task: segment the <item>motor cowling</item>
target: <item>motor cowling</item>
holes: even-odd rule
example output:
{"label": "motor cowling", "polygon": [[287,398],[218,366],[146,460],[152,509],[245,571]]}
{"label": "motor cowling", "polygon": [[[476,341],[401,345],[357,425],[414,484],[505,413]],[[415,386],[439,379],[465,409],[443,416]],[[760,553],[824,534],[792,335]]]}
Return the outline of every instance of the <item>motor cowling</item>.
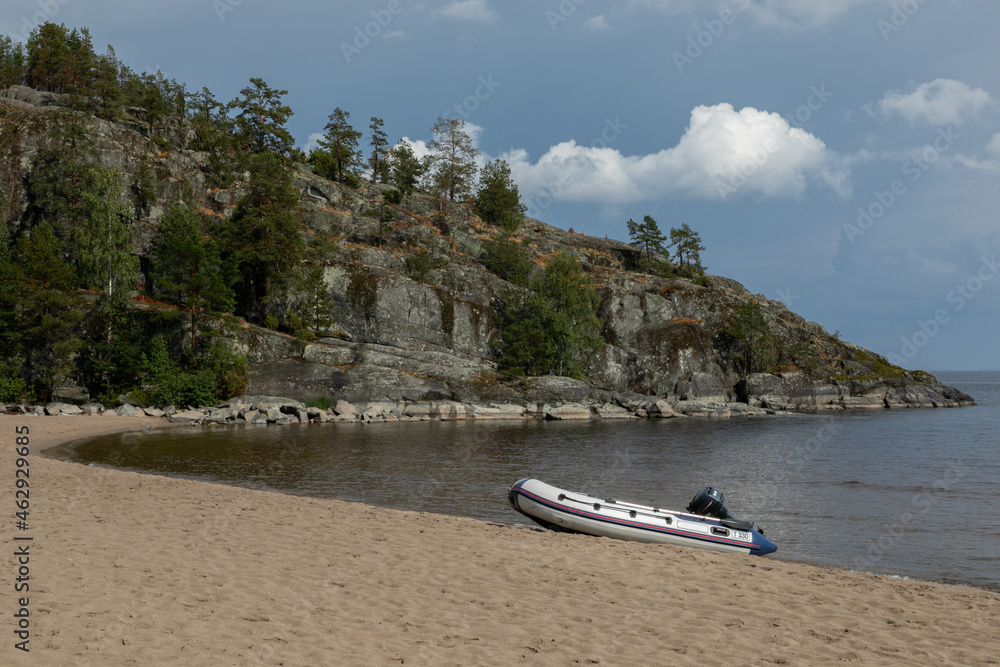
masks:
{"label": "motor cowling", "polygon": [[694,514],[722,519],[731,519],[735,518],[724,505],[724,494],[720,491],[711,487],[706,487],[698,492],[688,506],[687,511]]}

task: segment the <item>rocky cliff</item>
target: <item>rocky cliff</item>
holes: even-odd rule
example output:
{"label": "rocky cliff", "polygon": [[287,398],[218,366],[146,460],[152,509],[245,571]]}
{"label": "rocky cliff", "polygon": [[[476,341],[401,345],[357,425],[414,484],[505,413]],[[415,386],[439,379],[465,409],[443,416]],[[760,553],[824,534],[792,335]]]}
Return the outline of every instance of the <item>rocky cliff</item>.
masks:
{"label": "rocky cliff", "polygon": [[[873,353],[833,337],[821,327],[729,279],[710,275],[706,286],[637,272],[638,249],[626,243],[568,232],[529,218],[520,231],[538,265],[561,250],[577,256],[600,290],[604,346],[590,366],[586,383],[557,377],[504,382],[496,372],[494,347],[500,336],[497,302],[512,287],[479,263],[483,243],[497,234],[462,205],[450,205],[440,212],[435,198],[420,194],[408,195],[396,206],[385,201],[386,186],[368,184],[356,190],[318,177],[304,164],[294,171],[304,233],[330,232],[337,240],[335,254],[325,269],[325,279],[336,299],[335,324],[324,338],[309,342],[245,323],[237,338],[252,365],[250,393],[306,399],[321,395],[351,401],[450,401],[512,403],[567,401],[635,405],[658,397],[692,415],[737,402],[760,408],[797,410],[961,406],[973,400],[924,372],[905,371]],[[161,141],[152,141],[138,109],[133,118],[116,124],[89,118],[101,163],[131,178],[145,161],[152,166],[157,203],[134,223],[133,251],[144,257],[164,210],[188,189],[206,213],[227,219],[242,192],[207,187],[208,154],[187,149],[194,133],[183,119],[168,119],[158,131]],[[0,92],[0,184],[7,196],[4,216],[15,235],[24,224],[28,203],[26,189],[37,151],[48,146],[47,129],[58,97],[15,86]],[[723,331],[738,308],[751,300],[759,303],[781,352],[777,373],[742,376],[737,372],[730,338]],[[414,277],[405,260],[419,251],[430,251],[438,266]]]}

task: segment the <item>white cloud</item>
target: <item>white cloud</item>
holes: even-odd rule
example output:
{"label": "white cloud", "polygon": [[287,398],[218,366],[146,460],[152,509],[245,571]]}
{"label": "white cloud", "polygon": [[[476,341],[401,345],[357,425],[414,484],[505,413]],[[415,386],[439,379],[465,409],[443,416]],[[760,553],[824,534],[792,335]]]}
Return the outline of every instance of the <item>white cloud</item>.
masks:
{"label": "white cloud", "polygon": [[973,89],[963,82],[950,79],[938,79],[918,85],[913,92],[906,94],[890,90],[875,106],[877,115],[886,118],[898,114],[908,121],[912,127],[919,124],[936,125],[962,125],[964,122],[978,117],[994,108],[996,104],[992,97],[982,88]]}
{"label": "white cloud", "polygon": [[661,197],[717,200],[748,195],[778,198],[802,196],[810,182],[819,182],[842,196],[850,192],[849,172],[840,159],[829,151],[821,140],[803,130],[791,127],[779,114],[748,108],[737,111],[729,103],[699,107],[692,110],[690,124],[676,146],[644,156],[625,156],[599,139],[589,146],[570,141],[553,146],[535,162],[524,149],[514,149],[500,156],[511,165],[512,176],[529,199],[547,193],[565,201],[617,204]]}
{"label": "white cloud", "polygon": [[394,30],[383,33],[383,38],[388,39],[405,39],[409,35],[403,30]]}
{"label": "white cloud", "polygon": [[307,141],[301,148],[307,154],[315,150],[319,147],[319,140],[323,138],[325,133],[320,132],[310,134]]}
{"label": "white cloud", "polygon": [[625,7],[629,10],[637,8],[647,8],[667,13],[675,13],[692,9],[698,4],[694,0],[630,0]]}
{"label": "white cloud", "polygon": [[400,140],[394,147],[407,142],[417,158],[422,160],[432,152],[429,149],[425,140],[414,140],[404,136]]}
{"label": "white cloud", "polygon": [[914,273],[936,277],[946,278],[955,274],[958,268],[954,262],[943,259],[939,257],[926,257],[918,253],[912,249],[906,249],[905,254],[906,262],[910,271]]}
{"label": "white cloud", "polygon": [[598,31],[605,30],[610,27],[605,18],[604,15],[597,15],[585,21],[584,25],[593,30]]}
{"label": "white cloud", "polygon": [[483,22],[488,22],[495,19],[496,15],[490,7],[487,0],[454,0],[435,11],[435,14],[443,17],[460,20]]}
{"label": "white cloud", "polygon": [[[759,24],[787,29],[815,28],[831,23],[839,19],[855,6],[881,0],[756,0],[748,5],[747,10]],[[745,2],[733,2],[738,6],[746,3]]]}
{"label": "white cloud", "polygon": [[984,160],[974,156],[968,156],[964,154],[957,154],[947,160],[946,165],[958,164],[972,171],[978,171],[995,172],[998,168],[998,161],[994,159],[988,159]]}
{"label": "white cloud", "polygon": [[986,150],[992,153],[1000,155],[1000,133],[996,133],[998,134],[994,134],[992,138],[986,147]]}
{"label": "white cloud", "polygon": [[[713,5],[714,11],[718,12],[727,9],[737,15],[747,12],[758,24],[785,29],[795,29],[819,27],[836,21],[856,5],[880,1],[884,4],[885,0],[716,0]],[[641,8],[648,8],[668,13],[675,13],[703,7],[709,3],[692,0],[630,0],[627,5],[628,9]]]}

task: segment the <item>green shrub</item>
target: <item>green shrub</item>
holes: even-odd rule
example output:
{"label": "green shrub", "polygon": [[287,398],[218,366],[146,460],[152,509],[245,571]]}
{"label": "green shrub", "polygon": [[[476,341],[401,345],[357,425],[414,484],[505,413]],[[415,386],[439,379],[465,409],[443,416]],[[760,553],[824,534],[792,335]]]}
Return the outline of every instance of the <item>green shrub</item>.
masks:
{"label": "green shrub", "polygon": [[342,182],[349,187],[355,189],[359,188],[361,186],[362,182],[361,178],[355,172],[348,170],[343,172],[342,178]]}
{"label": "green shrub", "polygon": [[527,286],[534,264],[526,248],[509,237],[502,237],[495,241],[489,241],[484,244],[480,262],[490,271],[505,280],[519,286]]}
{"label": "green shrub", "polygon": [[246,357],[240,352],[233,350],[231,346],[222,341],[216,341],[211,346],[206,359],[203,363],[205,370],[209,372],[214,379],[215,393],[215,400],[222,400],[243,395],[249,383],[249,375]]}
{"label": "green shrub", "polygon": [[221,341],[213,342],[204,357],[185,364],[171,358],[163,337],[155,337],[151,343],[149,351],[145,356],[144,387],[131,393],[140,404],[151,404],[183,406],[203,406],[215,404],[218,400],[240,395],[245,391],[249,378],[246,359],[243,355],[230,349],[228,345]]}
{"label": "green shrub", "polygon": [[307,401],[306,406],[317,408],[323,410],[329,410],[331,407],[331,401],[330,397],[325,395],[312,398]]}
{"label": "green shrub", "polygon": [[499,351],[498,369],[508,377],[533,376],[552,374],[582,379],[593,356],[602,347],[601,322],[597,315],[600,297],[577,260],[565,253],[559,253],[549,261],[543,274],[535,277],[526,296],[508,295],[503,313],[505,324]]}
{"label": "green shrub", "polygon": [[[155,399],[152,392],[142,389],[135,389],[125,395],[126,402],[132,405],[146,406],[155,404]],[[116,406],[121,403],[120,397],[112,396],[107,394],[103,394],[98,397],[98,402],[109,407]]]}
{"label": "green shrub", "polygon": [[441,268],[446,264],[442,258],[434,257],[432,253],[425,249],[421,249],[416,253],[406,258],[406,266],[411,277],[418,282],[428,282],[430,275],[430,271]]}
{"label": "green shrub", "polygon": [[22,377],[18,374],[18,370],[14,364],[2,364],[0,367],[0,402],[12,402],[24,398],[28,398],[28,388]]}
{"label": "green shrub", "polygon": [[748,301],[728,318],[724,331],[734,342],[733,358],[740,374],[744,377],[753,373],[770,372],[778,360],[778,345],[762,306],[754,301]]}
{"label": "green shrub", "polygon": [[284,321],[281,330],[297,338],[310,341],[316,338],[305,324],[300,316],[294,312],[289,312]]}
{"label": "green shrub", "polygon": [[711,280],[706,274],[702,273],[692,278],[692,282],[697,285],[705,287],[711,286]]}
{"label": "green shrub", "polygon": [[403,197],[403,195],[401,191],[397,189],[391,189],[384,192],[384,197],[385,201],[393,205],[397,206],[401,204]]}

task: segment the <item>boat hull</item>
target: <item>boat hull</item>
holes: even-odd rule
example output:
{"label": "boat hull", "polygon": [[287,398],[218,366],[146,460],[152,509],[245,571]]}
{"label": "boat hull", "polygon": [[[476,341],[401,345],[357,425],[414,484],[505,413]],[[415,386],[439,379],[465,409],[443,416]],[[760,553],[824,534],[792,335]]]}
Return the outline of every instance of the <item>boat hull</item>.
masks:
{"label": "boat hull", "polygon": [[776,552],[776,546],[759,532],[748,525],[735,525],[743,522],[727,522],[713,518],[626,503],[612,499],[601,499],[584,494],[563,490],[535,479],[522,479],[510,487],[508,496],[514,509],[546,528],[563,532],[573,532],[639,542],[669,544],[705,549],[719,552],[763,555]]}

